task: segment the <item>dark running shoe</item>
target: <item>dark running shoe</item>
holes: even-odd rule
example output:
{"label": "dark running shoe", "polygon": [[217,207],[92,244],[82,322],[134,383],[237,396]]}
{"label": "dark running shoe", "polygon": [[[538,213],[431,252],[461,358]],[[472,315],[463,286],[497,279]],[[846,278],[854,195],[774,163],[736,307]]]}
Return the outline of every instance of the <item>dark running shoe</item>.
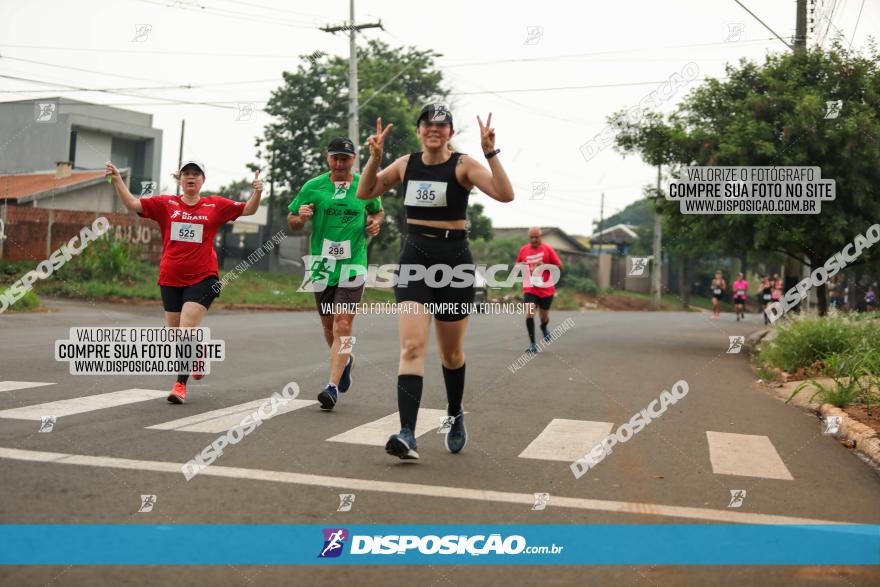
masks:
{"label": "dark running shoe", "polygon": [[336,387],[328,383],[324,390],[320,392],[317,398],[321,405],[321,409],[327,411],[332,410],[336,403],[338,396]]}
{"label": "dark running shoe", "polygon": [[354,355],[349,355],[346,365],[341,375],[338,387],[339,392],[343,393],[347,392],[351,385],[353,379],[351,375],[354,363]]}
{"label": "dark running shoe", "polygon": [[467,444],[467,432],[464,423],[463,417],[464,413],[462,408],[461,412],[453,418],[450,427],[445,436],[445,446],[450,453],[455,454],[459,453]]}
{"label": "dark running shoe", "polygon": [[396,456],[401,459],[419,459],[417,448],[416,440],[412,431],[408,428],[403,427],[398,434],[391,435],[388,440],[385,447],[386,452],[392,456]]}

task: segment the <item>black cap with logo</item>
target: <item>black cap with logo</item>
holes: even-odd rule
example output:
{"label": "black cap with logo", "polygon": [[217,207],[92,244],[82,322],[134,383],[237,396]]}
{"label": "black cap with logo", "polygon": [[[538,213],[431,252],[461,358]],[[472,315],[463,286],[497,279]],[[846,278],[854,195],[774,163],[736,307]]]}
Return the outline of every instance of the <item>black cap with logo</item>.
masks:
{"label": "black cap with logo", "polygon": [[451,112],[447,105],[436,103],[426,105],[421,111],[417,120],[417,126],[423,120],[436,123],[446,123],[453,127],[453,120]]}
{"label": "black cap with logo", "polygon": [[327,151],[329,155],[341,154],[351,156],[351,157],[355,156],[355,149],[354,144],[348,137],[336,137],[330,141]]}

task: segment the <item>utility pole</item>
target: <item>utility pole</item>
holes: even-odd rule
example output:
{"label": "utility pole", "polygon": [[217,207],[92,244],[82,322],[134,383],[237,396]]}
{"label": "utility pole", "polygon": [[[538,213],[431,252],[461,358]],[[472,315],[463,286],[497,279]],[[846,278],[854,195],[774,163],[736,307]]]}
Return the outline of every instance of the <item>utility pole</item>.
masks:
{"label": "utility pole", "polygon": [[[182,161],[184,143],[185,123],[185,119],[182,119],[181,124],[179,151],[178,163],[177,168],[178,172],[179,172]],[[176,195],[180,195],[180,182],[177,180]]]}
{"label": "utility pole", "polygon": [[796,52],[806,50],[807,36],[807,0],[797,0],[796,11],[796,30],[793,45],[793,50]]}
{"label": "utility pole", "polygon": [[[792,48],[795,53],[806,52],[807,0],[797,0],[796,7],[796,30]],[[787,290],[795,286],[804,270],[804,265],[798,260],[792,257],[787,257],[784,262],[783,272],[784,286]],[[807,305],[798,304],[794,310],[799,311],[807,309]],[[814,258],[809,261],[815,262]]]}
{"label": "utility pole", "polygon": [[269,198],[267,214],[267,230],[271,238],[272,231],[275,197],[274,199],[275,159],[275,152],[273,149],[271,158],[269,178]]}
{"label": "utility pole", "polygon": [[598,233],[601,240],[602,248],[600,248],[600,254],[604,249],[604,236],[603,238],[602,233],[604,226],[604,191],[601,195],[600,206],[600,214],[599,231]]}
{"label": "utility pole", "polygon": [[655,198],[654,223],[653,230],[653,239],[651,285],[651,292],[652,306],[656,309],[660,309],[661,297],[662,254],[661,245],[662,240],[661,229],[662,231],[661,216],[659,210],[659,199],[661,196],[661,165],[657,164],[657,184]]}
{"label": "utility pole", "polygon": [[[349,48],[350,52],[349,63],[349,96],[348,135],[358,148],[361,143],[359,138],[358,95],[358,89],[356,33],[360,30],[370,28],[382,28],[381,20],[377,23],[368,23],[360,25],[355,25],[355,17],[354,0],[350,0],[350,19],[348,24],[334,27],[326,26],[319,29],[325,32],[334,33],[347,30],[349,34]],[[353,172],[359,172],[360,168],[359,162],[360,155],[359,152],[354,161]]]}

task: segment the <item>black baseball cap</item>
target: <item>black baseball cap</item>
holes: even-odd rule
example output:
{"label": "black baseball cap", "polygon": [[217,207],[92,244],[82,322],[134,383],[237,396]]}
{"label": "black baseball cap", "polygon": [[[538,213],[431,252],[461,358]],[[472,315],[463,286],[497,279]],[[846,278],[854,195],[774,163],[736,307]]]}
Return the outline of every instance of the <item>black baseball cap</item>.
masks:
{"label": "black baseball cap", "polygon": [[353,157],[355,156],[355,149],[354,144],[348,137],[336,137],[331,140],[328,146],[327,153],[331,155],[341,154]]}
{"label": "black baseball cap", "polygon": [[426,119],[430,122],[443,123],[448,123],[452,129],[453,125],[453,120],[451,112],[446,104],[434,103],[425,106],[422,109],[417,120],[417,127],[422,120]]}

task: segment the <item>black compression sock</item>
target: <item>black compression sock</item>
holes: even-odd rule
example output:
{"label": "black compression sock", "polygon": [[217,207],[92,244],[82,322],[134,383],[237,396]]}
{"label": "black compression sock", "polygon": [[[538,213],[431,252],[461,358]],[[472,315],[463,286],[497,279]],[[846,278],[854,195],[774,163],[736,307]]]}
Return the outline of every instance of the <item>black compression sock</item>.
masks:
{"label": "black compression sock", "polygon": [[526,325],[530,341],[533,345],[535,342],[535,333],[534,318],[526,318]]}
{"label": "black compression sock", "polygon": [[549,325],[549,320],[547,321],[542,321],[540,324],[541,329],[543,334],[546,336],[548,334],[547,327],[548,323]]}
{"label": "black compression sock", "polygon": [[397,389],[398,403],[401,426],[408,428],[414,433],[422,395],[423,381],[423,377],[418,375],[398,375],[398,382]]}
{"label": "black compression sock", "polygon": [[[187,347],[187,343],[183,342],[178,342],[176,345],[176,351],[177,357],[186,357],[187,355],[184,349]],[[181,383],[186,385],[189,377],[189,373],[178,373],[177,382]],[[189,356],[195,356],[190,354]]]}
{"label": "black compression sock", "polygon": [[443,375],[447,393],[448,409],[448,415],[453,416],[457,416],[461,411],[461,405],[463,396],[465,379],[465,363],[457,369],[449,369],[443,366]]}

